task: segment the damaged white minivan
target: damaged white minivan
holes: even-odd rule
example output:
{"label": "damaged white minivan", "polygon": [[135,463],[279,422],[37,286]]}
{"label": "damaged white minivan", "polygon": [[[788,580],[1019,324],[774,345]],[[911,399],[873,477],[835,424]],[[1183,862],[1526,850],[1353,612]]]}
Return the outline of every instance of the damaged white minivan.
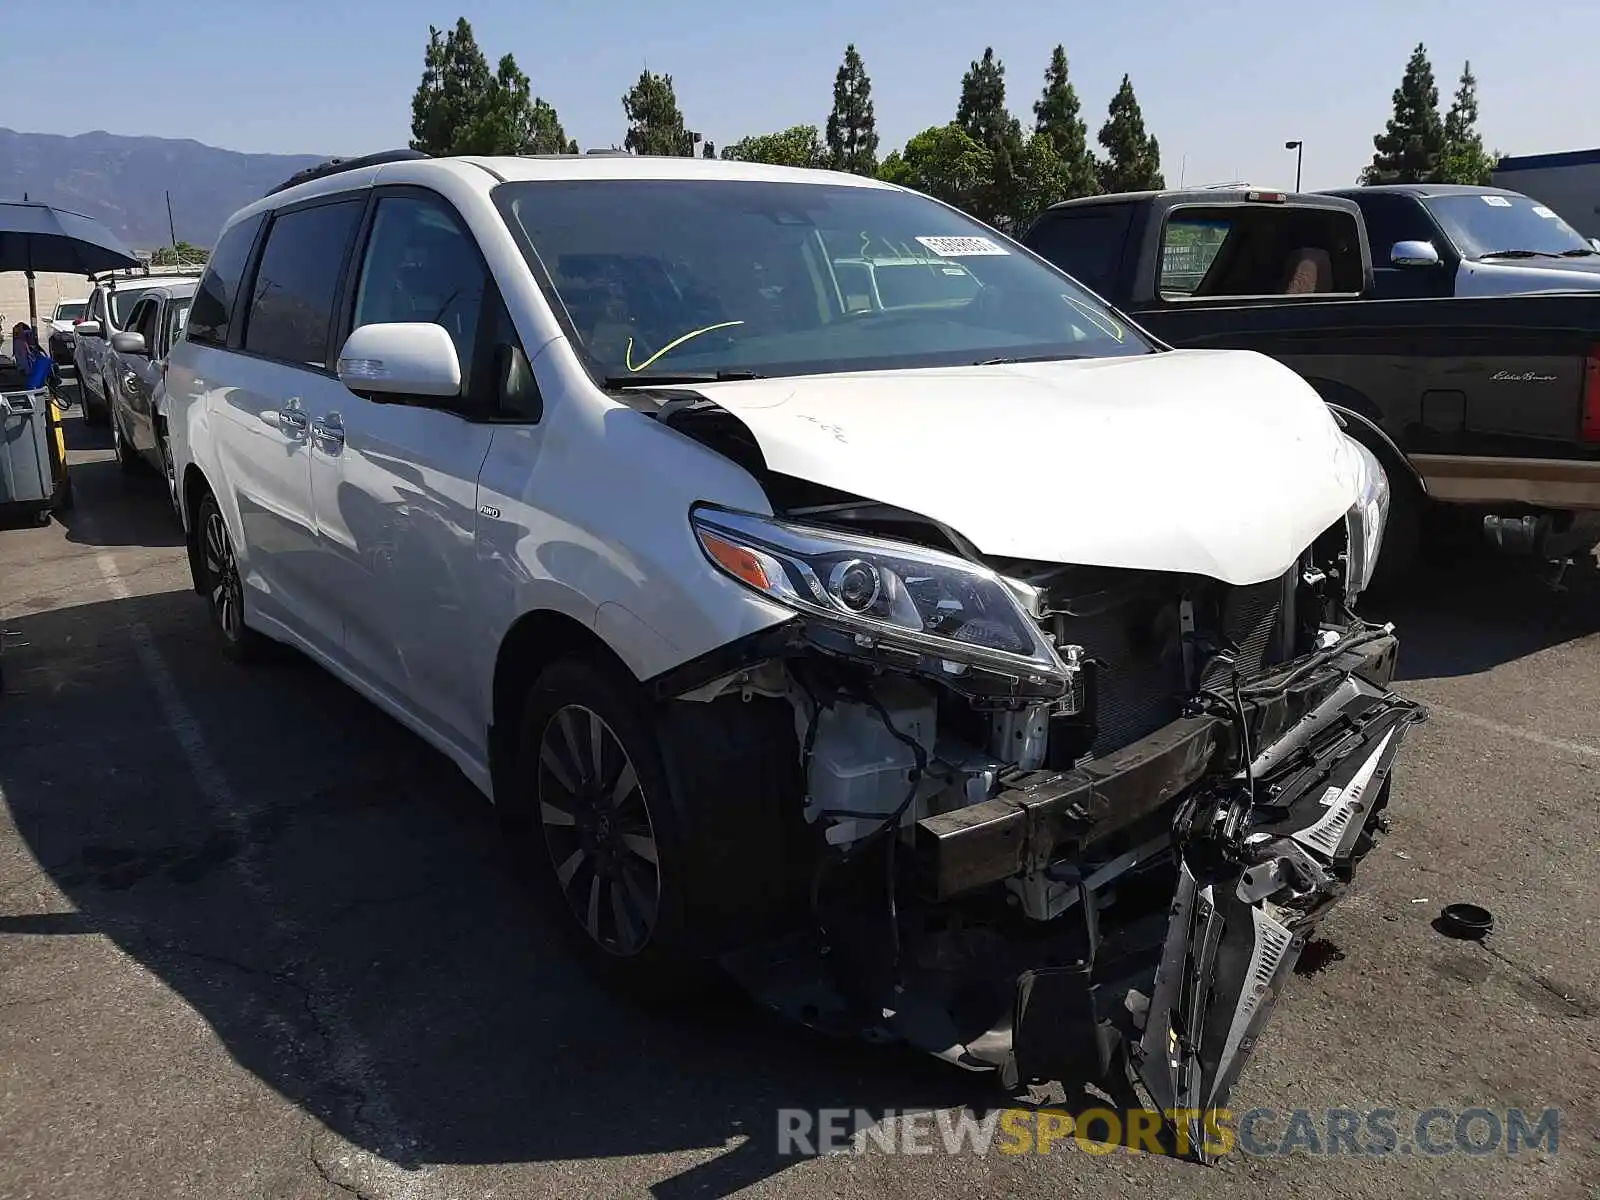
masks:
{"label": "damaged white minivan", "polygon": [[1418,708],[1389,691],[1397,638],[1353,613],[1380,550],[1389,492],[1381,469],[1298,376],[1255,353],[1168,350],[1017,243],[929,198],[857,176],[692,159],[596,156],[438,159],[403,152],[315,167],[235,216],[224,229],[168,367],[164,409],[196,590],[208,598],[223,648],[243,660],[274,641],[297,646],[446,753],[491,797],[576,945],[623,986],[670,990],[715,962],[771,1005],[825,1031],[906,1042],[1003,1081],[1133,1079],[1161,1111],[1194,1110],[1196,1153],[1203,1111],[1222,1105],[1302,947],[1384,825],[1392,764]]}

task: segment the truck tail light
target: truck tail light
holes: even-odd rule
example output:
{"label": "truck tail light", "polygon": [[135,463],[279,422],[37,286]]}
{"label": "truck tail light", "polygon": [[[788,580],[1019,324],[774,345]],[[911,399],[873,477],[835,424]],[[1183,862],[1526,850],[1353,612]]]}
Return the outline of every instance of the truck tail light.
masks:
{"label": "truck tail light", "polygon": [[1586,364],[1580,436],[1584,442],[1600,442],[1600,344],[1591,348]]}

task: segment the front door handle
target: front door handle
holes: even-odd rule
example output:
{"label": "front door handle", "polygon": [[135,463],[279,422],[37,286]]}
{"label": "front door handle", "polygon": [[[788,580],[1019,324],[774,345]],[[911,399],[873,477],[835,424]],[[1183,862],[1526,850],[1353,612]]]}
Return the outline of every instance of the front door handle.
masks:
{"label": "front door handle", "polygon": [[332,454],[338,453],[345,445],[345,433],[341,415],[337,412],[329,412],[325,417],[311,422],[311,434],[317,445],[327,453]]}
{"label": "front door handle", "polygon": [[303,409],[303,403],[299,397],[294,397],[287,400],[277,412],[276,422],[281,431],[293,438],[304,438],[309,426],[309,419]]}

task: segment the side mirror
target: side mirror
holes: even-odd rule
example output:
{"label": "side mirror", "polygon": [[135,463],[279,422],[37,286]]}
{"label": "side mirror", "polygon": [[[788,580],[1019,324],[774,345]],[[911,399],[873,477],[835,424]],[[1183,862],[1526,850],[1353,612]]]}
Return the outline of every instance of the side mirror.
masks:
{"label": "side mirror", "polygon": [[1430,242],[1409,240],[1396,243],[1391,250],[1390,261],[1392,265],[1400,267],[1428,267],[1440,265],[1441,260],[1437,250]]}
{"label": "side mirror", "polygon": [[453,341],[442,326],[423,322],[372,323],[353,330],[340,352],[337,364],[338,379],[353,393],[380,402],[407,397],[455,397],[461,394],[462,384],[460,365]]}
{"label": "side mirror", "polygon": [[77,323],[73,332],[80,336],[97,338],[103,336],[101,324],[94,320],[85,320]]}
{"label": "side mirror", "polygon": [[1596,252],[1600,252],[1600,237],[1591,237],[1587,239],[1589,244]]}
{"label": "side mirror", "polygon": [[122,353],[144,356],[149,354],[143,335],[137,332],[117,332],[112,335],[110,342],[112,349]]}

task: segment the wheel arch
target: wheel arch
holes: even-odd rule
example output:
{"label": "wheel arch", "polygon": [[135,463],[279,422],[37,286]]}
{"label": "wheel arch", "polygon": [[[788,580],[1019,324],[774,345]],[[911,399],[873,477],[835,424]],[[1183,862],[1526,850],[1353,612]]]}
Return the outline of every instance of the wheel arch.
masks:
{"label": "wheel arch", "polygon": [[179,490],[182,507],[182,518],[185,534],[185,544],[190,570],[193,590],[198,594],[203,594],[198,530],[194,515],[203,496],[214,491],[201,468],[191,462],[187,467]]}

